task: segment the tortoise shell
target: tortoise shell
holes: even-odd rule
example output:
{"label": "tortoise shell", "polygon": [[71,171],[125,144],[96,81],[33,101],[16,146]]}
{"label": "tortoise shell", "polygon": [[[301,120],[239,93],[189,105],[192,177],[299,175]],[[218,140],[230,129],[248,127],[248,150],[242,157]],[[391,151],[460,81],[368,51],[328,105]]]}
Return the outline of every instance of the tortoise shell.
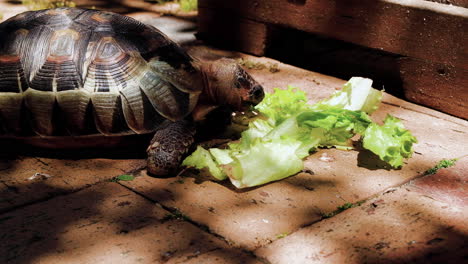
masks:
{"label": "tortoise shell", "polygon": [[179,46],[154,27],[149,26],[128,17],[108,12],[71,8],[61,8],[23,13],[0,24],[0,35],[3,39],[0,43],[0,135],[41,136],[86,135],[95,134],[114,135],[150,133],[164,120],[180,120],[191,112],[196,104],[203,85],[203,79],[192,58]]}

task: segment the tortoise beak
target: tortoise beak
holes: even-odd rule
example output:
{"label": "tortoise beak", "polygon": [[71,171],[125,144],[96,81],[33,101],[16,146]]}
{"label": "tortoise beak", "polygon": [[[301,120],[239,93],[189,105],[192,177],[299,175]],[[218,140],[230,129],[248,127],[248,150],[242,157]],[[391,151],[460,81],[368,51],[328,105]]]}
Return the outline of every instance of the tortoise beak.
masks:
{"label": "tortoise beak", "polygon": [[249,94],[249,98],[247,101],[254,105],[256,105],[262,101],[265,95],[263,87],[257,84],[251,90]]}
{"label": "tortoise beak", "polygon": [[256,105],[262,101],[265,95],[264,90],[262,86],[258,84],[256,84],[250,89],[242,96],[242,110],[243,110],[251,109],[249,108]]}

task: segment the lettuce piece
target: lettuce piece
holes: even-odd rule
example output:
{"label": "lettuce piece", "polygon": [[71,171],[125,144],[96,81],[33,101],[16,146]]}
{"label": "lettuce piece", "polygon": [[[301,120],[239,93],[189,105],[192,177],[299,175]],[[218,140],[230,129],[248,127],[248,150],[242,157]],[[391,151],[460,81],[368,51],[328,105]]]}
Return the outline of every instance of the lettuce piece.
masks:
{"label": "lettuce piece", "polygon": [[210,174],[215,178],[219,180],[223,180],[227,178],[227,175],[223,172],[214,158],[209,151],[198,145],[196,150],[182,162],[182,166],[191,167],[198,169],[202,169],[207,168]]}
{"label": "lettuce piece", "polygon": [[282,179],[295,174],[303,169],[303,163],[302,158],[298,157],[296,151],[301,147],[301,142],[290,138],[285,139],[278,139],[270,141],[256,141],[249,150],[234,154],[232,155],[234,162],[222,166],[224,171],[228,174],[231,181],[237,188],[242,188],[255,186]]}
{"label": "lettuce piece", "polygon": [[412,135],[410,131],[406,130],[400,120],[388,114],[382,126],[373,123],[365,130],[363,138],[363,147],[375,153],[384,161],[390,164],[392,167],[397,168],[401,167],[405,158],[411,157],[413,150],[413,143],[417,143],[417,139]]}
{"label": "lettuce piece", "polygon": [[248,148],[252,143],[255,139],[264,137],[271,132],[274,128],[274,126],[270,124],[271,123],[266,120],[261,119],[257,119],[249,123],[248,129],[241,133],[241,138],[242,146],[246,148]]}
{"label": "lettuce piece", "polygon": [[274,93],[265,93],[264,100],[254,107],[268,118],[269,122],[273,125],[277,125],[281,123],[286,119],[297,114],[302,111],[310,108],[310,105],[307,104],[307,97],[305,93],[292,86],[288,86],[288,90],[283,90],[276,88],[274,89]]}
{"label": "lettuce piece", "polygon": [[332,107],[349,110],[356,111],[358,110],[370,114],[377,110],[382,99],[383,92],[372,88],[372,80],[370,79],[359,77],[352,77],[344,86],[342,90],[334,93],[331,97],[319,102],[311,107],[316,110],[325,109]]}
{"label": "lettuce piece", "polygon": [[222,165],[231,163],[233,160],[230,156],[230,151],[225,149],[211,148],[210,147],[209,151],[212,156],[217,164]]}
{"label": "lettuce piece", "polygon": [[323,111],[307,111],[303,112],[297,116],[298,123],[302,126],[309,128],[313,137],[320,138],[319,146],[324,147],[335,147],[344,149],[348,149],[352,148],[352,142],[349,140],[356,134],[360,134],[365,131],[365,130],[372,121],[366,113],[359,111],[352,111],[335,108],[331,108]]}

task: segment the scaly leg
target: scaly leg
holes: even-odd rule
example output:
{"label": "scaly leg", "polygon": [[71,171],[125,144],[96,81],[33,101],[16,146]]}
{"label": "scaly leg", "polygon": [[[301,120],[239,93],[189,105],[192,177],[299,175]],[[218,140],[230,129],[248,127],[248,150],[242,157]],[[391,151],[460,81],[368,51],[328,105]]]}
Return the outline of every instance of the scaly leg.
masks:
{"label": "scaly leg", "polygon": [[176,172],[180,165],[182,159],[189,150],[193,143],[196,130],[193,120],[182,120],[174,122],[168,120],[161,124],[161,125],[156,132],[147,150],[148,159],[147,160],[147,167],[148,173],[158,176],[164,176]]}

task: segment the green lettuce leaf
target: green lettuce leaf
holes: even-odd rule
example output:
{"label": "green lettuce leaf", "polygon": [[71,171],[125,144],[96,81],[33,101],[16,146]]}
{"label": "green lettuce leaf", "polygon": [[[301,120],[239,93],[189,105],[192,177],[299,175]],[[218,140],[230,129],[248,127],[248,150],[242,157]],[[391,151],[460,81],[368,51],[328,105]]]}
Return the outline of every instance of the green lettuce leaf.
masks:
{"label": "green lettuce leaf", "polygon": [[370,114],[377,110],[382,99],[383,92],[372,88],[372,80],[360,77],[352,77],[343,87],[343,89],[334,93],[331,97],[319,102],[311,107],[316,110],[325,109],[332,107],[355,111],[359,110]]}
{"label": "green lettuce leaf", "polygon": [[219,180],[223,180],[227,178],[227,175],[223,172],[214,158],[209,151],[198,145],[196,150],[182,162],[182,166],[191,167],[198,169],[202,169],[207,168],[210,174],[215,178]]}
{"label": "green lettuce leaf", "polygon": [[413,150],[413,143],[417,143],[417,139],[412,135],[410,131],[405,129],[401,121],[389,114],[384,121],[384,125],[380,126],[374,123],[370,124],[364,133],[363,140],[363,147],[378,155],[382,160],[388,163],[395,168],[401,167],[405,158],[411,157]]}
{"label": "green lettuce leaf", "polygon": [[303,112],[297,116],[298,123],[302,126],[309,128],[312,137],[320,138],[319,146],[324,147],[334,147],[348,149],[352,147],[350,139],[356,134],[359,134],[363,132],[371,122],[370,117],[365,112],[359,111],[353,111],[335,108],[328,108],[330,109],[319,111],[307,111]]}
{"label": "green lettuce leaf", "polygon": [[255,109],[259,110],[262,114],[268,117],[268,121],[272,123],[272,125],[277,125],[281,123],[286,119],[302,111],[310,108],[310,105],[307,104],[307,97],[305,93],[292,86],[288,86],[288,90],[283,90],[276,88],[274,89],[274,93],[265,93],[264,99],[259,104],[255,106]]}
{"label": "green lettuce leaf", "polygon": [[253,143],[248,151],[232,153],[233,162],[222,166],[223,170],[227,173],[231,181],[237,188],[241,188],[255,186],[282,179],[298,172],[303,169],[303,164],[302,159],[297,156],[296,151],[301,147],[301,142],[288,137],[287,139],[277,139],[269,141],[257,141]]}

